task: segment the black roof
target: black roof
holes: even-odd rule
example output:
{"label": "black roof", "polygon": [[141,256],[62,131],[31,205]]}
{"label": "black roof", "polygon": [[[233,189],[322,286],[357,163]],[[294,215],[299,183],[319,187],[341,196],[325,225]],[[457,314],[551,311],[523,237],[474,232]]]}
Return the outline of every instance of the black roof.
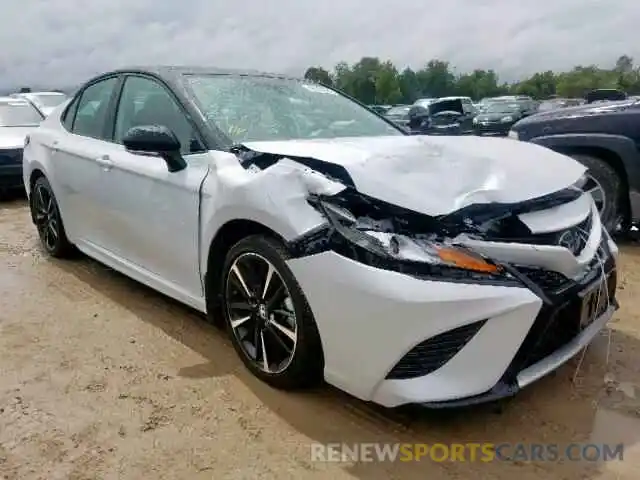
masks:
{"label": "black roof", "polygon": [[303,78],[294,76],[281,74],[264,72],[257,70],[229,69],[207,66],[182,66],[160,65],[150,66],[132,66],[115,70],[107,73],[118,73],[133,72],[146,73],[159,76],[165,78],[170,78],[174,79],[180,75],[189,74],[212,75],[225,75],[255,77],[263,77],[296,80],[303,80]]}

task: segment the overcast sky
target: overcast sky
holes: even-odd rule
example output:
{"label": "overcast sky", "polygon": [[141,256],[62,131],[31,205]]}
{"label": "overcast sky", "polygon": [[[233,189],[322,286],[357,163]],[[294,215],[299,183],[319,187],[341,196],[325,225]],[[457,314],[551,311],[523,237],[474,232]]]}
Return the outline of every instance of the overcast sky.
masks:
{"label": "overcast sky", "polygon": [[340,60],[354,61],[365,55],[389,58],[400,66],[420,66],[433,57],[449,60],[459,69],[495,68],[506,81],[544,69],[564,69],[580,63],[610,65],[623,53],[640,59],[640,0],[399,0],[27,0],[2,0],[4,4],[0,21],[0,87],[47,83],[63,86],[74,85],[101,71],[133,64],[204,64],[227,67],[301,73],[311,64],[331,67]]}

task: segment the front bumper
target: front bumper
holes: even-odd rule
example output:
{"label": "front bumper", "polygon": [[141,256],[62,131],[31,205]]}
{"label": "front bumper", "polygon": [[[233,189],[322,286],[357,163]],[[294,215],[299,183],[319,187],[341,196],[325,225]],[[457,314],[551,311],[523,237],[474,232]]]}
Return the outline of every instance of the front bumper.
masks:
{"label": "front bumper", "polygon": [[[305,293],[317,322],[325,357],[325,378],[327,382],[363,400],[376,402],[387,407],[414,404],[436,407],[456,406],[484,402],[515,394],[518,390],[557,368],[587,345],[610,318],[617,305],[614,298],[616,281],[615,256],[609,254],[605,268],[610,277],[612,295],[610,308],[581,332],[576,311],[579,291],[596,280],[597,268],[580,283],[573,283],[556,293],[550,279],[535,278],[529,286],[508,286],[469,284],[423,280],[398,273],[366,266],[332,252],[325,252],[316,255],[290,260],[289,265]],[[446,358],[433,359],[436,351],[441,358],[453,344],[456,349]]]}

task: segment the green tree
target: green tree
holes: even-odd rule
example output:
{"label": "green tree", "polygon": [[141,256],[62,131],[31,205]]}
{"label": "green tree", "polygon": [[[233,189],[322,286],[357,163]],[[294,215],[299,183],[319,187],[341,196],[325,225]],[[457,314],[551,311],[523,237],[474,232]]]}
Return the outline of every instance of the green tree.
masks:
{"label": "green tree", "polygon": [[306,71],[304,75],[305,79],[309,80],[329,86],[333,86],[333,81],[330,72],[321,67],[309,67]]}
{"label": "green tree", "polygon": [[345,62],[337,63],[332,73],[321,67],[310,67],[305,74],[306,78],[333,86],[366,103],[390,104],[401,103],[412,103],[419,97],[438,97],[456,95],[469,96],[477,100],[482,98],[506,94],[521,94],[543,99],[555,95],[566,97],[582,97],[589,91],[596,88],[620,88],[631,94],[640,94],[640,66],[636,67],[632,58],[627,55],[621,55],[610,69],[593,66],[577,66],[565,72],[542,71],[525,78],[518,82],[506,83],[500,81],[498,73],[493,70],[477,69],[473,71],[456,74],[449,62],[439,59],[430,60],[420,70],[414,70],[408,67],[400,71],[389,60],[382,60],[376,57],[364,57],[359,61],[351,65]]}

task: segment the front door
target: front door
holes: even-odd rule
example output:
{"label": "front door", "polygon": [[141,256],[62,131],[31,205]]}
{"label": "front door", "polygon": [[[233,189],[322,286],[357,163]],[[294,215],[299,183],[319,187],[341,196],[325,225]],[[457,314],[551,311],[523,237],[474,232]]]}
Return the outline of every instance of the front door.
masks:
{"label": "front door", "polygon": [[[209,156],[198,139],[196,132],[180,105],[170,92],[153,78],[131,75],[125,79],[116,115],[112,146],[107,153],[110,170],[103,175],[103,184],[110,197],[106,200],[106,214],[103,220],[108,231],[108,248],[114,255],[142,269],[181,294],[199,298],[204,294],[199,269],[199,224],[200,188],[209,170]],[[172,130],[181,142],[183,155],[189,165],[183,171],[170,173],[163,159],[157,156],[140,155],[127,152],[122,143],[122,139],[131,126],[162,125]]]}

